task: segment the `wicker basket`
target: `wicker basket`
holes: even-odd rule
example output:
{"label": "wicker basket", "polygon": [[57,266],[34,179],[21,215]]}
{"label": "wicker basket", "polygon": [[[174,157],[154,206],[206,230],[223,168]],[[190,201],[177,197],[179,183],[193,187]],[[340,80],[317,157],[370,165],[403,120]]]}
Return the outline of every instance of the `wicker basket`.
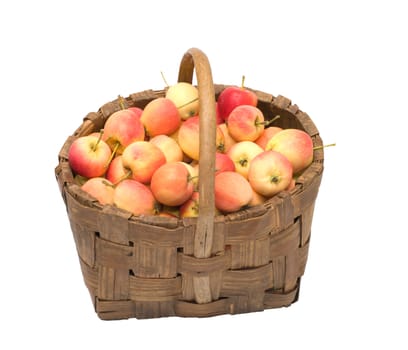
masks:
{"label": "wicker basket", "polygon": [[[74,139],[101,129],[109,116],[121,108],[122,101],[115,100],[104,105],[96,112],[89,113],[79,128],[66,141],[59,154],[59,163],[55,171],[70,222],[85,283],[90,293],[96,312],[101,319],[150,318],[170,316],[201,317],[252,312],[292,305],[298,299],[300,283],[307,260],[314,206],[323,173],[323,149],[314,150],[314,161],[297,180],[295,188],[276,195],[263,204],[230,214],[214,216],[214,212],[215,114],[215,99],[226,86],[213,84],[210,66],[206,55],[197,48],[191,48],[184,55],[180,64],[179,81],[191,82],[195,71],[200,96],[200,146],[199,217],[182,219],[153,216],[136,216],[113,206],[101,205],[76,185],[68,161],[68,150]],[[321,146],[322,142],[317,129],[311,119],[287,98],[253,90],[257,94],[259,107],[268,119],[280,114],[276,125],[286,128],[299,128],[311,135],[315,146]],[[124,99],[128,107],[135,106],[142,108],[151,100],[164,95],[165,91],[147,90],[130,95]]]}

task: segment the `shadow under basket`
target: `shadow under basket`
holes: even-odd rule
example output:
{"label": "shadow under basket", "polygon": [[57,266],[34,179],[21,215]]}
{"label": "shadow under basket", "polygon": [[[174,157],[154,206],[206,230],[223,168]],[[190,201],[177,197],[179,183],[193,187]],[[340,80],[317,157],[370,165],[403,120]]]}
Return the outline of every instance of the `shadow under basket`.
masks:
{"label": "shadow under basket", "polygon": [[[76,138],[101,130],[108,117],[123,106],[144,108],[151,100],[165,95],[165,90],[159,91],[148,90],[132,94],[126,98],[109,102],[85,117],[82,124],[65,142],[59,154],[59,163],[55,169],[56,177],[67,211],[85,284],[90,293],[97,315],[104,320],[135,318],[141,319],[173,316],[186,317],[205,317],[226,314],[238,314],[288,306],[298,300],[300,283],[307,261],[314,207],[323,172],[324,149],[315,149],[313,162],[297,179],[294,189],[279,193],[262,204],[225,215],[214,215],[213,179],[215,151],[210,138],[215,134],[215,101],[226,85],[213,84],[208,59],[202,51],[193,47],[185,53],[180,65],[179,81],[191,82],[195,71],[200,95],[200,119],[205,119],[200,126],[200,174],[211,174],[200,178],[200,217],[183,219],[155,216],[137,216],[111,205],[102,205],[77,185],[68,161],[69,147]],[[312,138],[315,147],[322,146],[322,141],[312,119],[287,98],[251,89],[258,96],[258,105],[267,121],[280,114],[274,125],[284,128],[296,128],[306,131]],[[201,203],[201,197],[208,202]]]}

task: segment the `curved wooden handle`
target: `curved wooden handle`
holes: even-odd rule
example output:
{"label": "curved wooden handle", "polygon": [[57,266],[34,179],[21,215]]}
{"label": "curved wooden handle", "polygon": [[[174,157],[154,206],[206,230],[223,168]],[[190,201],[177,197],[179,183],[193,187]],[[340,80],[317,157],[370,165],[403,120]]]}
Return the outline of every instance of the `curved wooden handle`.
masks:
{"label": "curved wooden handle", "polygon": [[196,48],[190,48],[184,55],[181,62],[179,72],[178,81],[192,83],[194,68],[196,73],[200,104],[199,117],[199,128],[200,132],[199,137],[199,215],[197,223],[194,246],[194,256],[200,258],[205,258],[210,256],[212,247],[214,228],[215,205],[214,196],[215,157],[216,147],[216,112],[215,95],[211,69],[207,56],[200,50]]}

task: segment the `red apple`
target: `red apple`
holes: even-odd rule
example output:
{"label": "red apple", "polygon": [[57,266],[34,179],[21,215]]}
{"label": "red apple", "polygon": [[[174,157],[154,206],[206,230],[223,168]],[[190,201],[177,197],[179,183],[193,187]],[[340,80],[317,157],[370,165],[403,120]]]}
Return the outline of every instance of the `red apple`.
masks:
{"label": "red apple", "polygon": [[163,153],[165,156],[167,162],[171,162],[182,161],[183,159],[183,152],[179,145],[175,140],[175,139],[167,135],[156,135],[150,139],[150,142],[157,146]]}
{"label": "red apple", "polygon": [[294,174],[297,174],[309,166],[313,160],[313,142],[308,133],[298,129],[284,129],[273,136],[268,142],[265,149],[268,150],[272,150],[282,154],[292,163]]}
{"label": "red apple", "polygon": [[113,204],[114,188],[113,184],[110,181],[103,177],[94,177],[87,180],[81,187],[82,191],[83,190],[98,200],[102,205],[109,204]]}
{"label": "red apple", "polygon": [[216,124],[219,125],[225,122],[224,120],[225,119],[220,116],[220,114],[218,104],[218,102],[216,102]]}
{"label": "red apple", "polygon": [[113,200],[115,205],[119,208],[126,210],[136,215],[155,215],[157,212],[157,203],[150,189],[145,185],[135,180],[130,179],[126,179],[122,181],[115,187]]}
{"label": "red apple", "polygon": [[282,131],[282,128],[278,127],[270,126],[272,127],[265,128],[261,135],[255,140],[255,143],[259,145],[264,151],[268,142],[274,135],[280,131]]}
{"label": "red apple", "polygon": [[131,176],[131,171],[126,169],[123,165],[122,157],[124,156],[120,155],[114,158],[111,162],[106,172],[105,176],[111,183],[116,184],[120,182],[122,180]]}
{"label": "red apple", "polygon": [[[199,116],[194,116],[184,121],[181,125],[178,131],[178,142],[181,148],[186,155],[191,158],[195,160],[199,159]],[[216,129],[216,147],[218,151],[223,152],[224,150],[224,136],[221,130],[217,124]]]}
{"label": "red apple", "polygon": [[145,131],[138,115],[133,111],[128,109],[124,109],[116,112],[109,116],[105,123],[102,138],[110,147],[113,152],[118,155],[122,154],[125,147],[135,141],[142,141],[145,137]]}
{"label": "red apple", "polygon": [[242,105],[235,108],[229,115],[227,125],[229,133],[234,140],[238,142],[241,141],[255,141],[263,132],[265,123],[263,114],[261,110],[256,107],[248,105]]}
{"label": "red apple", "polygon": [[246,206],[251,202],[253,195],[252,188],[246,179],[240,173],[229,171],[224,171],[215,176],[214,183],[215,206],[222,212],[228,213],[237,211]]}
{"label": "red apple", "polygon": [[190,178],[190,175],[186,167],[180,162],[175,162],[171,163],[167,163],[158,168],[154,173],[152,177],[150,187],[156,199],[161,203],[168,206],[177,206],[182,204],[190,198],[193,192],[193,184]]}
{"label": "red apple", "polygon": [[218,107],[219,117],[226,121],[227,121],[231,112],[238,106],[242,105],[246,105],[257,106],[258,100],[257,96],[254,92],[243,87],[242,83],[242,87],[234,86],[230,86],[225,88],[220,94],[217,100]]}
{"label": "red apple", "polygon": [[95,136],[88,135],[90,136],[81,136],[73,141],[69,149],[68,158],[71,169],[77,174],[87,178],[103,176],[106,171],[110,161],[111,153],[112,153],[110,147],[101,139]]}
{"label": "red apple", "polygon": [[235,171],[236,169],[235,165],[233,161],[228,155],[224,153],[216,152],[215,155],[215,175],[216,175],[221,172],[226,171]]}
{"label": "red apple", "polygon": [[145,184],[149,183],[154,172],[162,165],[166,163],[166,158],[162,151],[155,145],[147,141],[136,141],[126,147],[122,155],[123,168],[131,170],[131,178]]}
{"label": "red apple", "polygon": [[140,118],[141,122],[142,122],[149,137],[153,137],[162,134],[169,135],[175,132],[179,128],[181,121],[178,110],[176,106],[173,101],[167,98],[163,97],[159,97],[152,100],[146,105]]}
{"label": "red apple", "polygon": [[141,115],[143,111],[143,109],[138,107],[134,107],[136,106],[132,107],[128,107],[127,109],[132,112],[140,119]]}
{"label": "red apple", "polygon": [[199,111],[199,100],[198,89],[190,83],[184,82],[178,82],[168,88],[166,92],[165,97],[173,101],[177,108],[181,119],[185,120],[193,116],[198,115]]}
{"label": "red apple", "polygon": [[240,141],[231,146],[231,147],[227,153],[228,157],[232,160],[235,166],[235,171],[239,173],[246,178],[248,177],[248,172],[252,159],[262,152],[264,151],[260,146],[255,143],[251,141]]}
{"label": "red apple", "polygon": [[289,185],[292,179],[293,171],[292,165],[286,157],[279,153],[274,151],[264,151],[257,155],[251,162],[248,174],[248,180],[252,188],[258,193],[268,198],[286,189]]}

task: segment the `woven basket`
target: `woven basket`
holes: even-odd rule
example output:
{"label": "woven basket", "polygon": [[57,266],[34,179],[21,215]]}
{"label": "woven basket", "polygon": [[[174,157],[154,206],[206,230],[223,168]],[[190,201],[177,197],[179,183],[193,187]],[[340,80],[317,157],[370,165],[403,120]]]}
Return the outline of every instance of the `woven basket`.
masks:
{"label": "woven basket", "polygon": [[[199,90],[200,112],[199,217],[182,219],[153,216],[135,216],[114,206],[102,205],[83,191],[74,181],[74,175],[68,163],[68,149],[76,138],[100,130],[109,116],[120,108],[124,101],[115,100],[104,105],[96,112],[88,113],[80,127],[66,141],[59,154],[59,163],[55,170],[57,180],[66,208],[74,238],[85,284],[89,291],[97,314],[101,319],[152,318],[172,316],[200,317],[261,311],[290,305],[298,300],[300,283],[307,260],[314,206],[323,173],[323,149],[314,150],[314,161],[297,180],[294,190],[281,192],[260,205],[226,215],[214,215],[215,115],[215,100],[226,85],[213,84],[210,66],[206,55],[197,48],[190,48],[181,59],[178,81],[191,82],[195,71]],[[287,98],[253,90],[259,99],[258,105],[267,119],[280,115],[275,125],[285,128],[297,128],[306,131],[312,138],[315,146],[323,146],[318,131],[311,119]],[[164,95],[165,91],[148,90],[129,95],[124,100],[126,107],[135,106],[144,108],[149,101]]]}

